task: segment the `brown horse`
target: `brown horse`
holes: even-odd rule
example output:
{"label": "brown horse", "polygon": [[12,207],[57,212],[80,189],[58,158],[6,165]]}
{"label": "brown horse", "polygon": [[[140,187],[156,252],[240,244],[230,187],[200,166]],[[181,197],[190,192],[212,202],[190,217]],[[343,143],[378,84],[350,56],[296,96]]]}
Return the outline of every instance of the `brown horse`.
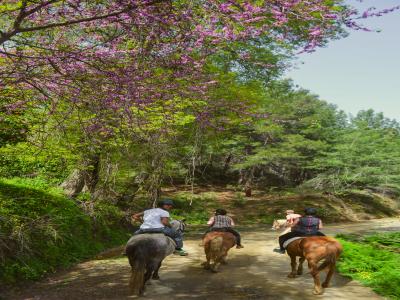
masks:
{"label": "brown horse", "polygon": [[236,238],[232,233],[226,232],[217,232],[215,231],[207,233],[203,239],[203,243],[207,261],[203,263],[204,269],[211,269],[212,272],[218,272],[219,264],[227,264],[226,259],[229,249],[233,247],[236,243]]}
{"label": "brown horse", "polygon": [[[291,259],[291,266],[292,270],[288,277],[293,279],[297,275],[301,275],[303,271],[303,261],[307,260],[311,275],[313,276],[314,282],[314,289],[313,294],[318,295],[323,294],[323,288],[327,288],[335,269],[336,262],[342,251],[342,246],[338,241],[330,237],[320,236],[314,236],[312,237],[307,237],[295,240],[288,245],[286,250]],[[319,272],[327,269],[327,275],[325,280],[321,286]],[[300,257],[299,261],[299,265],[297,269],[296,257]],[[324,261],[319,265],[317,264],[321,261]]]}

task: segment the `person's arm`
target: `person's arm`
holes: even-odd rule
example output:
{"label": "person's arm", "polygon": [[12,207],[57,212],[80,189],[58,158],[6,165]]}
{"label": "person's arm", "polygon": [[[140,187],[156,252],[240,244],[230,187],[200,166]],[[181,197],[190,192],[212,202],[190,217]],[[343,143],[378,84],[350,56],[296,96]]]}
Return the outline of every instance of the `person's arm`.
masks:
{"label": "person's arm", "polygon": [[161,222],[164,226],[171,227],[170,222],[170,215],[168,211],[163,210],[159,210],[160,215],[158,216],[160,216],[160,220]]}
{"label": "person's arm", "polygon": [[322,229],[323,227],[323,225],[321,219],[319,221],[318,229]]}
{"label": "person's arm", "polygon": [[234,227],[235,225],[234,220],[231,218],[230,217],[231,222],[231,226]]}
{"label": "person's arm", "polygon": [[215,221],[214,217],[211,217],[207,223],[207,224],[210,228],[214,223]]}
{"label": "person's arm", "polygon": [[286,227],[292,227],[293,223],[294,220],[289,216],[291,215],[287,215],[286,218],[285,228]]}
{"label": "person's arm", "polygon": [[164,226],[171,227],[169,220],[169,217],[161,217],[161,222]]}
{"label": "person's arm", "polygon": [[143,218],[144,212],[140,212],[140,213],[133,214],[131,218],[132,218],[133,221],[137,221],[142,222],[143,220]]}

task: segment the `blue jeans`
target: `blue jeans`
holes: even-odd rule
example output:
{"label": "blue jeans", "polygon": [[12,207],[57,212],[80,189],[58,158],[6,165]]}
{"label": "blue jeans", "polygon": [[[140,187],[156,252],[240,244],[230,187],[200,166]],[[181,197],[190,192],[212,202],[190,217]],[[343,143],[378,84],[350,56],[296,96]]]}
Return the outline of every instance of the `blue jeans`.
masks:
{"label": "blue jeans", "polygon": [[163,228],[159,228],[141,229],[137,230],[134,234],[155,233],[162,233],[169,237],[173,239],[176,244],[176,249],[181,249],[183,246],[183,237],[181,232],[175,230],[175,229],[169,227],[165,227]]}

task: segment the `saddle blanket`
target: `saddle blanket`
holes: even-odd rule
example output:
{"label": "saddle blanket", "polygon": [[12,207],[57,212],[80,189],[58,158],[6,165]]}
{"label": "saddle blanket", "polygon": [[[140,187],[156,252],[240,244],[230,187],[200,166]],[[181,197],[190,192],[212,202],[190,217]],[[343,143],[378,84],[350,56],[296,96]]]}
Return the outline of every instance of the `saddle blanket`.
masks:
{"label": "saddle blanket", "polygon": [[294,241],[299,239],[303,239],[305,237],[294,237],[289,239],[283,243],[283,247],[286,249],[289,244]]}

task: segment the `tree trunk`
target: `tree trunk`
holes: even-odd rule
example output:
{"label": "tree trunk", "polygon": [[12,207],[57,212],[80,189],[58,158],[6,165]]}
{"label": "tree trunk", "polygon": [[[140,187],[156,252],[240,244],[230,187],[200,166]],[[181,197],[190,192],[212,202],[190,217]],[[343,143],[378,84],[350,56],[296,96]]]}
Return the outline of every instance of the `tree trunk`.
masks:
{"label": "tree trunk", "polygon": [[251,169],[247,172],[247,177],[245,185],[245,196],[247,197],[251,197],[252,195],[252,186],[254,175],[255,167],[251,167]]}
{"label": "tree trunk", "polygon": [[91,157],[82,163],[83,167],[82,169],[75,169],[71,174],[61,185],[66,195],[73,198],[78,197],[79,193],[87,191],[93,193],[96,187],[99,180],[100,162],[100,154],[96,154]]}
{"label": "tree trunk", "polygon": [[85,185],[84,174],[83,170],[75,169],[67,179],[60,185],[63,189],[65,194],[69,197],[74,198],[81,192]]}

